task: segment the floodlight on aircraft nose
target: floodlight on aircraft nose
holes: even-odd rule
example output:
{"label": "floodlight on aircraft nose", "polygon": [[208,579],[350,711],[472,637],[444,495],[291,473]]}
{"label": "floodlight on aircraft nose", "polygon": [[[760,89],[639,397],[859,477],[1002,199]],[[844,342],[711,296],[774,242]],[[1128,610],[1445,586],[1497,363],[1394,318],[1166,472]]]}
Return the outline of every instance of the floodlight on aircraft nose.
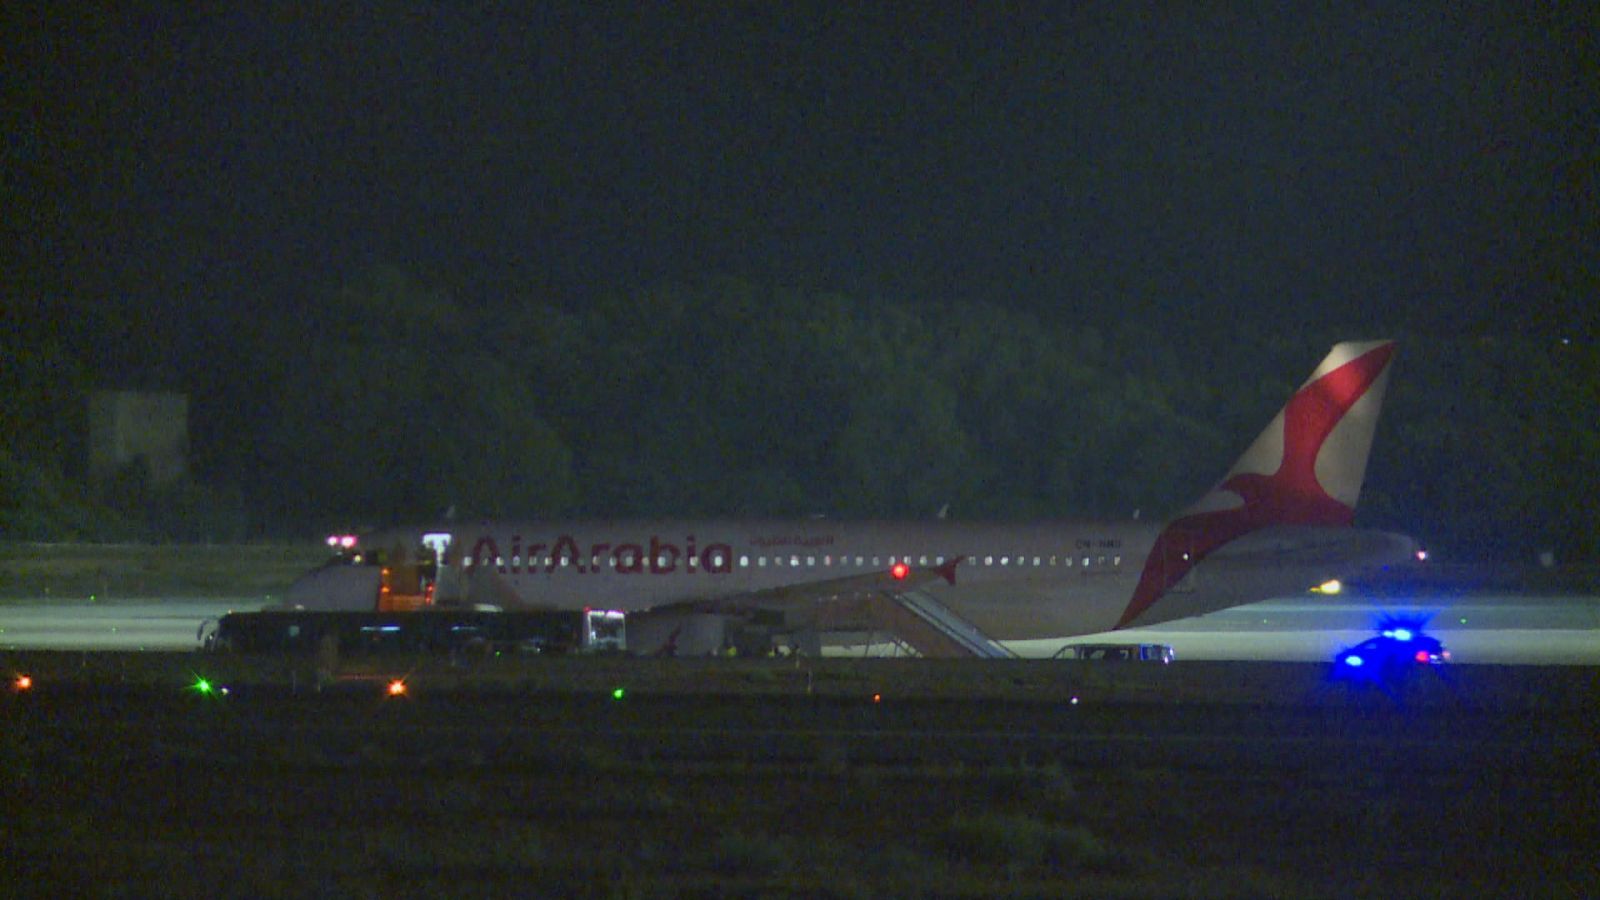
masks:
{"label": "floodlight on aircraft nose", "polygon": [[354,535],[347,534],[339,537],[339,545],[345,549],[351,549],[357,544],[357,537]]}
{"label": "floodlight on aircraft nose", "polygon": [[904,562],[897,562],[892,565],[890,572],[892,576],[895,580],[902,580],[906,579],[909,573],[909,566]]}

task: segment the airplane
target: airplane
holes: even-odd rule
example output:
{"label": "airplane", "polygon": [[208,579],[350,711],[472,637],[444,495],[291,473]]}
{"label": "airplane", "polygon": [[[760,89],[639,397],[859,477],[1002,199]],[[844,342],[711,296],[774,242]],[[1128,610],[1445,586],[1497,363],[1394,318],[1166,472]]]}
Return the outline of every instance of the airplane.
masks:
{"label": "airplane", "polygon": [[1010,656],[1002,642],[1070,637],[1160,623],[1309,589],[1334,578],[1350,578],[1422,558],[1417,543],[1405,535],[1351,527],[1395,349],[1393,341],[1337,343],[1217,485],[1169,521],[1072,521],[969,523],[940,518],[923,521],[733,520],[458,522],[330,538],[338,557],[296,582],[285,597],[287,609],[365,609],[614,610],[626,613],[629,652],[703,655],[734,645],[743,653],[764,653],[783,645],[805,652],[890,638],[928,656]]}

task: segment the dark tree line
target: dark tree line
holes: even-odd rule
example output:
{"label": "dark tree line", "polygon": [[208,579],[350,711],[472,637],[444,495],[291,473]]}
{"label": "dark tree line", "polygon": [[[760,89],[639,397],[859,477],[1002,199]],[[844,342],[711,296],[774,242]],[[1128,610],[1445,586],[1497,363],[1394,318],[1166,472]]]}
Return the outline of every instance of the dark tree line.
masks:
{"label": "dark tree line", "polygon": [[[373,266],[300,305],[253,305],[197,323],[166,323],[156,339],[127,344],[141,323],[128,311],[81,315],[61,304],[19,309],[0,370],[0,526],[14,538],[307,536],[320,530],[457,514],[509,516],[754,515],[931,516],[947,505],[958,518],[1166,515],[1196,498],[1258,431],[1336,336],[1325,334],[1256,334],[1241,345],[1237,322],[1227,345],[1194,328],[1185,344],[1163,343],[1134,324],[1119,333],[986,304],[904,304],[716,279],[612,293],[578,308],[532,297],[491,307],[466,304],[394,267]],[[1406,336],[1371,465],[1360,522],[1415,534],[1445,553],[1471,558],[1528,558],[1546,548],[1569,560],[1600,558],[1600,474],[1600,371],[1593,346],[1518,339],[1434,340]],[[177,388],[190,394],[193,483],[154,489],[134,470],[105,485],[85,485],[81,470],[83,393],[100,386]]]}

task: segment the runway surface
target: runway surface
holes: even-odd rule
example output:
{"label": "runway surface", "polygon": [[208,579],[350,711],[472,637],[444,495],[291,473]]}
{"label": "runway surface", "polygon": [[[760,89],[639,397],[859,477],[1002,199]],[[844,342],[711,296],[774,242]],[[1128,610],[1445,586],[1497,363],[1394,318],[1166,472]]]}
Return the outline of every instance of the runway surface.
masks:
{"label": "runway surface", "polygon": [[[1339,650],[1368,638],[1387,616],[1427,621],[1427,629],[1444,641],[1456,663],[1600,665],[1600,597],[1516,595],[1496,593],[1405,599],[1308,595],[1247,605],[1187,620],[1113,633],[1038,641],[1011,642],[1010,647],[1024,657],[1049,656],[1066,643],[1109,641],[1167,643],[1185,660],[1324,661]],[[201,625],[230,611],[251,611],[265,605],[261,599],[221,598],[103,602],[35,601],[0,605],[0,650],[184,650],[198,648]]]}
{"label": "runway surface", "polygon": [[[1299,662],[1326,661],[1340,650],[1372,637],[1387,618],[1426,623],[1427,630],[1443,641],[1457,663],[1497,664],[1600,665],[1600,597],[1575,595],[1547,596],[1496,593],[1413,598],[1399,603],[1392,598],[1308,595],[1246,605],[1190,619],[1119,632],[1073,638],[1065,643],[1142,642],[1171,644],[1180,660],[1249,660]],[[1012,648],[1024,656],[1049,655],[1062,641],[1017,642]]]}

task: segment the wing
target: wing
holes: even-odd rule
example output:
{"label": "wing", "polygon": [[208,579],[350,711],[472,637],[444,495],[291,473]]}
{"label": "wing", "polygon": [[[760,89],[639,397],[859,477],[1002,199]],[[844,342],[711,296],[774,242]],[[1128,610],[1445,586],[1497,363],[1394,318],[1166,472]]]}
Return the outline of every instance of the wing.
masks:
{"label": "wing", "polygon": [[692,601],[667,607],[721,615],[758,617],[782,613],[788,626],[816,627],[819,622],[806,620],[832,614],[836,615],[886,594],[906,593],[940,581],[954,585],[957,567],[965,558],[956,557],[938,566],[919,567],[902,564],[878,572],[800,583],[708,600]]}
{"label": "wing", "polygon": [[953,585],[961,556],[935,567],[916,567],[900,564],[882,572],[802,583],[726,597],[668,605],[629,617],[629,643],[634,652],[699,655],[731,643],[743,652],[764,654],[782,637],[804,652],[819,652],[822,643],[865,643],[891,636],[925,656],[1004,656],[1011,655],[920,588],[942,581]]}

